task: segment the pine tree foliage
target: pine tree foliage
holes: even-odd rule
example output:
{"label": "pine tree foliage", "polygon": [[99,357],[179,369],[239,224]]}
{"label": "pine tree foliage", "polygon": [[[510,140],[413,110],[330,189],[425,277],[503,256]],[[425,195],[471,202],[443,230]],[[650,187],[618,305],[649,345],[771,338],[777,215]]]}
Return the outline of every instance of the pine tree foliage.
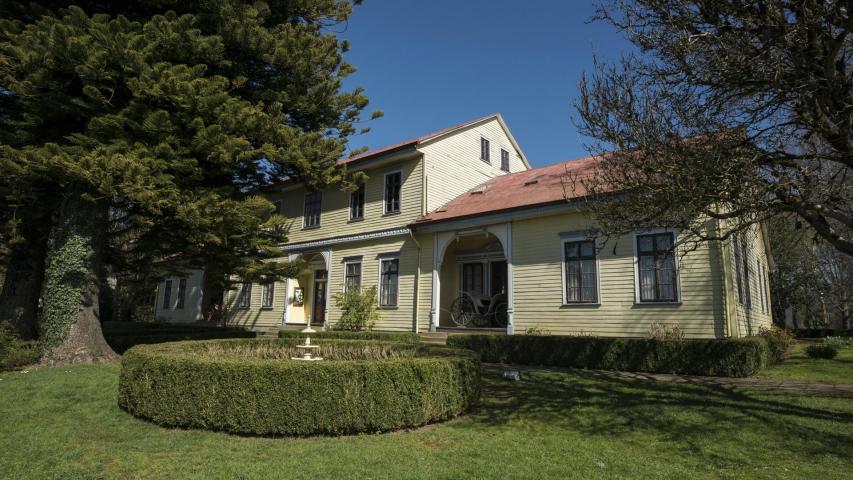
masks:
{"label": "pine tree foliage", "polygon": [[291,178],[317,189],[334,183],[350,189],[354,179],[338,164],[368,102],[361,89],[344,92],[341,81],[355,70],[342,58],[349,46],[336,38],[333,26],[346,22],[353,5],[345,0],[316,0],[249,2],[233,0],[191,1],[153,0],[137,2],[1,2],[0,11],[0,164],[1,217],[6,239],[21,237],[16,221],[30,215],[54,216],[54,227],[62,226],[55,207],[61,202],[90,202],[105,209],[109,231],[102,259],[117,271],[149,271],[155,260],[180,255],[247,278],[291,276],[297,266],[270,260],[280,255],[277,245],[286,239],[286,221],[256,192],[270,184]]}

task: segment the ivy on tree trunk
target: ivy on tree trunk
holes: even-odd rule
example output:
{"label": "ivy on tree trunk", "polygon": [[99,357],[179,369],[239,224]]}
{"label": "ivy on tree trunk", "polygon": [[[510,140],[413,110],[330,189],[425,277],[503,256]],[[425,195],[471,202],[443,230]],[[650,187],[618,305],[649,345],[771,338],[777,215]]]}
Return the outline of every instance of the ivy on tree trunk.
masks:
{"label": "ivy on tree trunk", "polygon": [[62,204],[53,224],[49,245],[42,296],[44,302],[40,320],[40,341],[44,352],[42,361],[47,364],[76,363],[115,359],[117,356],[105,341],[100,327],[99,290],[103,283],[104,265],[103,261],[107,214],[106,202],[87,199],[77,190],[69,193]]}

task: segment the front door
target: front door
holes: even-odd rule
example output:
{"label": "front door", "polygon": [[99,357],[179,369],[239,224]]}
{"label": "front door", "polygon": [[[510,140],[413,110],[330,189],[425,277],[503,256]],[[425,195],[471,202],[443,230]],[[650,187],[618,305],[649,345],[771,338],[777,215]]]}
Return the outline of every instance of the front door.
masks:
{"label": "front door", "polygon": [[315,325],[321,325],[325,323],[325,311],[327,292],[327,270],[316,270],[314,276],[314,285],[313,308],[312,320],[311,323]]}

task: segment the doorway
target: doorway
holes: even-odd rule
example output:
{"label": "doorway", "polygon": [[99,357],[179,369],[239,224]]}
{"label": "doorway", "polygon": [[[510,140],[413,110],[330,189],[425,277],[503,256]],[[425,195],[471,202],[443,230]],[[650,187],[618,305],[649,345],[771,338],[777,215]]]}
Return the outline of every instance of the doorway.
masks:
{"label": "doorway", "polygon": [[316,270],[314,274],[313,292],[314,290],[311,323],[313,325],[323,325],[325,322],[325,316],[327,293],[327,270]]}

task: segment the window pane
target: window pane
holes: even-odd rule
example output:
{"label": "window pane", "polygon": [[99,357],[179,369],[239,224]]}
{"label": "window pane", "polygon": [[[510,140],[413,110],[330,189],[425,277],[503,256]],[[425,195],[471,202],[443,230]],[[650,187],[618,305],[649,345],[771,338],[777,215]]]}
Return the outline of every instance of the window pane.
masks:
{"label": "window pane", "polygon": [[566,243],[565,247],[566,253],[566,258],[569,259],[578,257],[579,253],[579,246],[577,242],[569,242],[571,243]]}
{"label": "window pane", "polygon": [[594,254],[594,247],[593,242],[589,241],[590,242],[582,242],[580,245],[580,255],[584,257],[592,257]]}
{"label": "window pane", "polygon": [[186,287],[187,283],[186,279],[183,278],[179,280],[178,292],[177,297],[178,295],[176,309],[182,309],[184,308],[186,292]]}
{"label": "window pane", "polygon": [[672,246],[672,236],[669,234],[662,234],[656,236],[656,243],[657,243],[656,247],[657,251],[662,252],[670,250]]}
{"label": "window pane", "polygon": [[654,242],[652,236],[645,235],[638,237],[638,247],[640,252],[650,252],[654,250]]}
{"label": "window pane", "polygon": [[163,308],[164,309],[170,309],[171,300],[172,280],[166,280],[164,284]]}
{"label": "window pane", "polygon": [[580,241],[578,242],[569,242],[565,243],[566,257],[565,273],[566,281],[566,302],[589,303],[597,301],[597,278],[594,241]]}

